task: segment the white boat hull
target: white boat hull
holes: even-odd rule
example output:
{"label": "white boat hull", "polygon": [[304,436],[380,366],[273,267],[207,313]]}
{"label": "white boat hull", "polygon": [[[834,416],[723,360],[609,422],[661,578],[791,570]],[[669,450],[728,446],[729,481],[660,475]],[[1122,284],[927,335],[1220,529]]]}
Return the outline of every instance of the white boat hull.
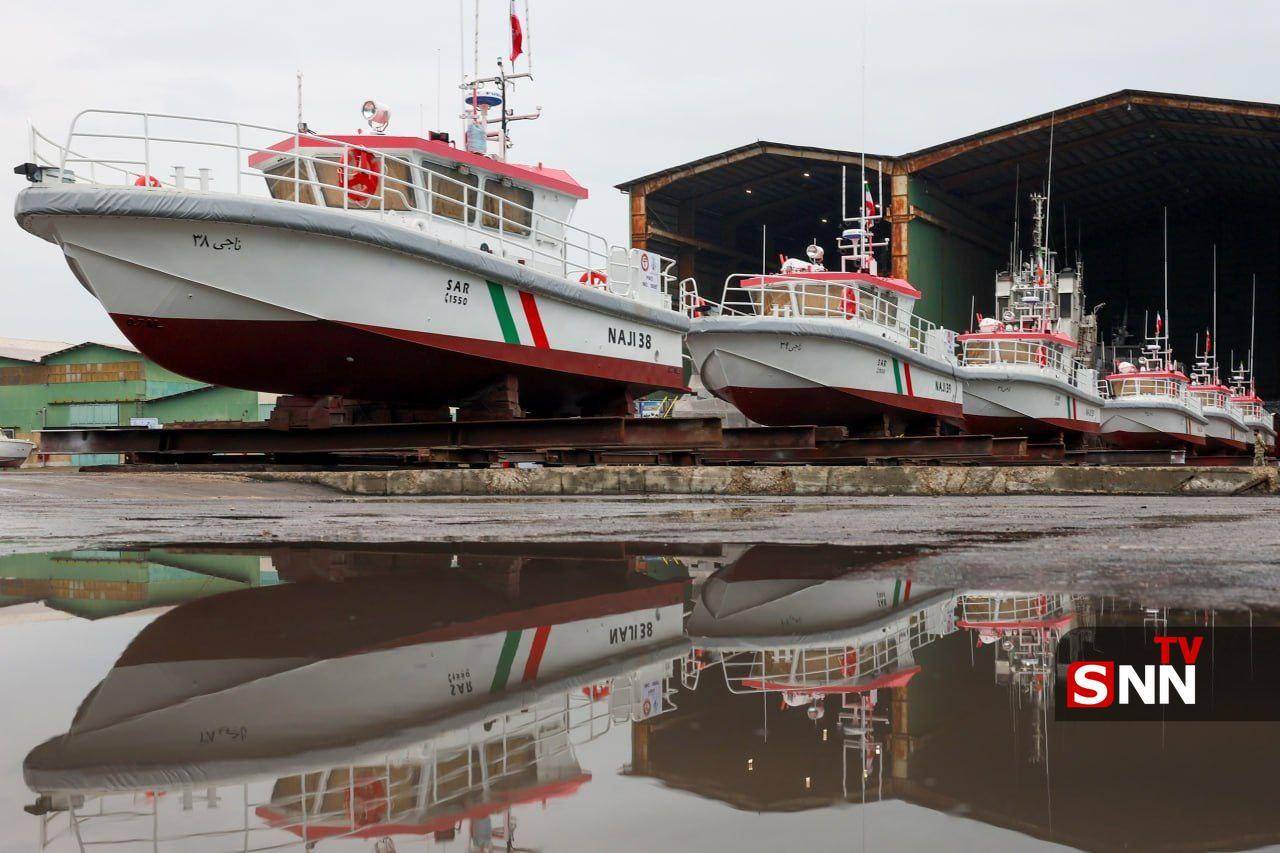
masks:
{"label": "white boat hull", "polygon": [[[562,281],[482,252],[446,244],[410,228],[364,216],[294,204],[173,192],[165,194],[86,188],[61,190],[29,189],[20,198],[19,222],[30,231],[60,245],[78,279],[104,306],[127,337],[148,356],[177,373],[211,383],[288,394],[455,405],[511,374],[519,380],[521,404],[535,413],[596,413],[623,391],[682,390],[681,341],[685,320],[675,311],[660,307],[660,293],[645,304],[573,282]],[[140,195],[168,196],[155,216],[89,215],[74,212],[110,202],[141,205]],[[345,223],[357,234],[347,239],[337,233]],[[55,202],[30,193],[56,193]]]}
{"label": "white boat hull", "polygon": [[19,439],[12,439],[0,437],[0,468],[17,468],[22,466],[29,457],[35,445],[31,442]]}
{"label": "white boat hull", "polygon": [[1107,401],[1104,408],[1101,435],[1108,444],[1125,449],[1182,449],[1188,446],[1198,447],[1206,444],[1207,418],[1176,400],[1153,397],[1127,397],[1123,399]]}
{"label": "white boat hull", "polygon": [[[844,335],[822,333],[822,325],[815,320],[800,324],[772,318],[719,317],[693,321],[687,344],[702,381],[712,393],[736,406],[751,420],[768,425],[814,424],[853,427],[889,417],[911,421],[943,418],[957,423],[962,414],[962,389],[954,365],[941,358],[930,358],[887,341],[877,342],[870,335],[857,339]],[[801,334],[790,330],[799,324],[807,330]]]}
{"label": "white boat hull", "polygon": [[1236,413],[1219,408],[1207,406],[1202,410],[1207,420],[1205,432],[1206,445],[1209,449],[1237,453],[1251,450],[1253,432],[1246,424],[1243,418]]}
{"label": "white boat hull", "polygon": [[1065,432],[1095,434],[1101,430],[1103,406],[1102,397],[1049,377],[1023,376],[1008,370],[987,371],[981,368],[964,368],[964,414],[967,431],[977,434],[1040,436]]}

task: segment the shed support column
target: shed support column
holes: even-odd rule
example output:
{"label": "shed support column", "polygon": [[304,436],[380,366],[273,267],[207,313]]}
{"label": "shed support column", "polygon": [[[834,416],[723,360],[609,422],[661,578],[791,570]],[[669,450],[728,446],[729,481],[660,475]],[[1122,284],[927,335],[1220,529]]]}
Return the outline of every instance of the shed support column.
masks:
{"label": "shed support column", "polygon": [[647,249],[647,213],[646,196],[643,188],[636,187],[631,190],[629,197],[630,217],[630,239],[632,248]]}
{"label": "shed support column", "polygon": [[913,217],[908,195],[909,174],[893,174],[891,178],[891,201],[889,211],[889,219],[892,227],[890,245],[892,261],[891,268],[891,276],[909,281],[909,243],[908,239],[909,223]]}
{"label": "shed support column", "polygon": [[892,687],[890,720],[891,732],[888,738],[891,761],[891,777],[896,780],[904,780],[908,778],[910,753],[912,748],[909,719],[908,686]]}

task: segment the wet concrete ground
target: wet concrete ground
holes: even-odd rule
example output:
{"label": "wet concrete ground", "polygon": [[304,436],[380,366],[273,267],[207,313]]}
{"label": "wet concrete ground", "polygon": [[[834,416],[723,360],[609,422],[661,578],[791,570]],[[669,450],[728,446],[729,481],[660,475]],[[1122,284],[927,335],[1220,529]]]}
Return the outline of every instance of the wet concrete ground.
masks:
{"label": "wet concrete ground", "polygon": [[684,496],[661,498],[372,498],[344,496],[314,485],[256,482],[227,475],[118,473],[94,474],[39,471],[0,475],[0,553],[172,542],[333,541],[412,541],[436,539],[550,540],[637,539],[660,541],[801,542],[915,546],[910,573],[923,582],[999,588],[1050,590],[1086,589],[1095,593],[1134,594],[1151,604],[1244,605],[1280,603],[1280,499],[1273,497],[1095,497],[707,498]]}

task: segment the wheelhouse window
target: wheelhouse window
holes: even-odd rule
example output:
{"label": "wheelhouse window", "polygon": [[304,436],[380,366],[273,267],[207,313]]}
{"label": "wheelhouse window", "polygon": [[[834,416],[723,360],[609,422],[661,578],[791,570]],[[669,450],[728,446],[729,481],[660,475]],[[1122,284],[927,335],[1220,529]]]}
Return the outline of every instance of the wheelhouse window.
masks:
{"label": "wheelhouse window", "polygon": [[423,161],[422,166],[422,181],[427,190],[432,214],[462,222],[474,222],[478,180],[475,174],[464,174],[458,169]]}
{"label": "wheelhouse window", "polygon": [[482,227],[498,230],[500,226],[502,231],[520,236],[530,235],[532,224],[533,191],[527,189],[505,184],[500,179],[488,179],[485,183],[485,194],[483,208]]}
{"label": "wheelhouse window", "polygon": [[[357,193],[348,203],[348,207],[379,209],[379,195],[381,209],[401,211],[413,209],[414,194],[412,187],[411,169],[408,163],[390,159],[379,162],[375,159],[380,173],[378,193],[367,199]],[[343,207],[345,191],[340,180],[342,161],[341,156],[322,156],[314,164],[318,181],[321,185],[325,204],[331,207]]]}
{"label": "wheelhouse window", "polygon": [[272,197],[279,200],[296,201],[308,204],[315,204],[314,195],[308,185],[312,180],[307,161],[291,158],[265,172],[268,188]]}

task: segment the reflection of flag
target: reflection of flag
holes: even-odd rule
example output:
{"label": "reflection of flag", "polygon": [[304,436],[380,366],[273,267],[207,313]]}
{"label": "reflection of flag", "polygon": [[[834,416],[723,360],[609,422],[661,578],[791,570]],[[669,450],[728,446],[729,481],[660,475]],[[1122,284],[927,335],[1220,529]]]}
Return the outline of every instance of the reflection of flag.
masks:
{"label": "reflection of flag", "polygon": [[874,217],[877,213],[877,208],[869,187],[868,183],[864,180],[864,216],[868,217]]}
{"label": "reflection of flag", "polygon": [[1157,316],[1155,320],[1155,335],[1160,336],[1163,327],[1162,320],[1160,313],[1157,313]]}
{"label": "reflection of flag", "polygon": [[511,0],[510,7],[511,43],[512,46],[509,61],[514,62],[522,54],[523,40],[523,33],[521,24],[516,12],[515,0]]}

